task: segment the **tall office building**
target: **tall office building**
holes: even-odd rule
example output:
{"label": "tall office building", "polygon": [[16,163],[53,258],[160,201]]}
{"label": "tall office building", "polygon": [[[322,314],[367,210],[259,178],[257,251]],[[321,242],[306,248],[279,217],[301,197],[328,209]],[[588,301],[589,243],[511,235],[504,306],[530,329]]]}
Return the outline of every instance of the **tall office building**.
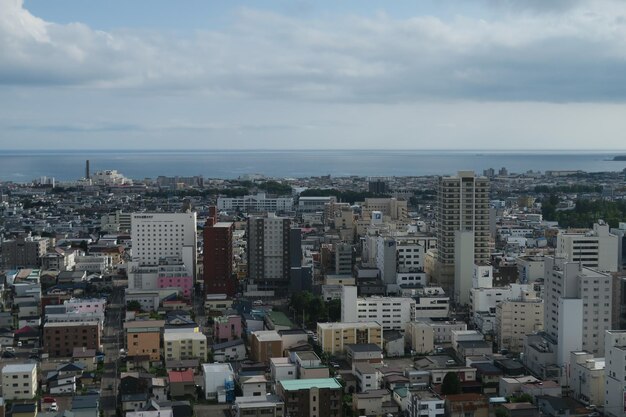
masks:
{"label": "tall office building", "polygon": [[160,260],[166,258],[177,258],[183,261],[191,276],[196,277],[196,268],[197,224],[195,212],[186,212],[184,213],[133,213],[131,219],[132,261],[142,265],[158,265]]}
{"label": "tall office building", "polygon": [[[469,273],[459,281],[459,277],[455,277],[455,260],[472,259],[474,264],[486,264],[489,260],[489,242],[490,238],[489,227],[489,201],[490,183],[486,177],[477,177],[473,171],[459,171],[456,176],[448,177],[441,177],[438,184],[436,222],[438,246],[435,273],[438,283],[449,291],[454,287],[454,297],[457,302],[468,299],[471,286],[472,273],[473,267],[464,269]],[[460,289],[458,284],[465,284]],[[469,252],[470,256],[465,256]]]}
{"label": "tall office building", "polygon": [[205,294],[225,294],[232,298],[236,293],[237,289],[236,280],[233,273],[233,236],[234,224],[231,222],[218,222],[217,220],[215,207],[209,207],[209,218],[208,216],[203,232],[203,262],[204,286]]}
{"label": "tall office building", "polygon": [[278,217],[273,213],[269,213],[263,216],[249,216],[247,227],[247,239],[248,273],[249,283],[257,286],[258,290],[265,291],[274,291],[274,296],[286,296],[288,292],[292,266],[297,267],[302,265],[291,265],[297,262],[295,254],[291,257],[296,248],[289,244],[293,239],[291,235],[291,219],[286,217]]}

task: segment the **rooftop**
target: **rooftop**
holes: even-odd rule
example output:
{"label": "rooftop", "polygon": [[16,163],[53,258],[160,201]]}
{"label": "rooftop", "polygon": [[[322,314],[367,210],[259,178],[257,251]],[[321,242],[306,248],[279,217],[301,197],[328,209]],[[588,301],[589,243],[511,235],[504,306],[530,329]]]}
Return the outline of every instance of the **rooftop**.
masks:
{"label": "rooftop", "polygon": [[30,373],[36,368],[36,364],[32,363],[28,363],[30,364],[9,364],[5,365],[2,369],[2,373]]}
{"label": "rooftop", "polygon": [[309,389],[314,388],[318,388],[341,389],[342,387],[340,383],[334,378],[319,378],[317,379],[284,380],[279,382],[282,386],[285,391],[293,391]]}
{"label": "rooftop", "polygon": [[368,343],[366,344],[347,344],[346,343],[345,348],[353,351],[354,352],[378,352],[382,353],[382,349],[377,345],[372,343]]}

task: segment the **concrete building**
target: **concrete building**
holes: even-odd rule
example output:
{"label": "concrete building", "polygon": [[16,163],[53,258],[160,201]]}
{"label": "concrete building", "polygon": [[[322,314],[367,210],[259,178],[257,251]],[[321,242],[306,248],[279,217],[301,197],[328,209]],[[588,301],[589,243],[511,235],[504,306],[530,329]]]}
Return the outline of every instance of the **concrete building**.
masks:
{"label": "concrete building", "polygon": [[88,349],[101,349],[100,336],[101,338],[101,323],[97,321],[92,321],[88,322],[69,322],[45,323],[43,327],[43,344],[44,352],[49,354],[52,357],[72,357],[74,347],[84,347]]}
{"label": "concrete building", "polygon": [[546,257],[546,265],[544,317],[544,327],[546,332],[557,340],[558,346],[558,365],[564,365],[569,361],[570,352],[584,350],[600,356],[604,356],[604,331],[611,329],[612,309],[612,279],[610,275],[587,268],[581,266],[579,262],[568,262],[562,259],[550,257]]}
{"label": "concrete building", "polygon": [[237,211],[258,213],[265,212],[286,212],[293,211],[294,207],[294,201],[293,197],[269,197],[264,193],[258,193],[255,195],[249,195],[238,197],[218,197],[217,202],[217,208],[221,211]]}
{"label": "concrete building", "polygon": [[171,332],[166,329],[163,335],[164,356],[165,360],[177,360],[198,359],[202,362],[207,361],[207,339],[205,335],[198,331],[191,330],[182,332],[180,331]]}
{"label": "concrete building", "polygon": [[445,412],[445,401],[438,395],[433,392],[426,390],[409,390],[408,395],[407,413],[409,417],[443,417]]}
{"label": "concrete building", "polygon": [[178,258],[184,263],[188,270],[189,275],[193,276],[195,281],[196,272],[197,224],[195,211],[184,213],[133,213],[131,219],[132,260],[142,265],[158,265],[160,260],[164,258]]}
{"label": "concrete building", "polygon": [[[455,300],[467,299],[463,290],[471,288],[471,283],[466,283],[467,277],[456,285],[455,280],[455,258],[471,258],[465,255],[468,251],[473,259],[472,264],[483,264],[489,261],[490,250],[489,245],[490,236],[489,227],[489,197],[490,187],[489,180],[485,177],[478,177],[471,171],[460,171],[456,177],[440,177],[437,192],[437,200],[436,223],[438,247],[435,274],[439,284],[447,288],[455,287],[453,294]],[[464,289],[458,288],[461,284]],[[473,245],[468,243],[473,240]]]}
{"label": "concrete building", "polygon": [[618,331],[610,330],[606,332],[604,339],[605,343],[605,391],[604,414],[608,416],[622,416],[626,415],[626,395],[624,392],[624,383],[626,380],[626,331]]}
{"label": "concrete building", "polygon": [[342,414],[342,395],[343,389],[340,383],[334,378],[323,378],[321,379],[310,379],[288,380],[280,381],[277,385],[277,395],[282,398],[285,404],[285,415],[303,417],[340,417]]}
{"label": "concrete building", "polygon": [[131,221],[132,213],[124,213],[119,210],[114,212],[106,215],[101,216],[101,230],[107,233],[115,233],[122,232],[129,233],[131,230]]}
{"label": "concrete building", "polygon": [[327,204],[337,203],[337,198],[334,196],[300,196],[298,199],[298,204],[297,208],[299,213],[306,213],[323,212]]}
{"label": "concrete building", "polygon": [[357,287],[351,286],[343,286],[341,309],[341,322],[367,322],[374,321],[382,324],[384,330],[400,330],[404,331],[407,323],[412,321],[412,314],[415,310],[416,301],[412,298],[404,297],[380,297],[376,296],[361,298],[357,297]]}
{"label": "concrete building", "polygon": [[516,259],[516,263],[518,267],[518,279],[520,283],[525,284],[533,283],[539,279],[543,279],[545,275],[545,260],[543,256],[521,256]]}
{"label": "concrete building", "polygon": [[203,231],[203,273],[205,294],[225,294],[233,298],[237,292],[238,286],[233,271],[234,258],[233,251],[233,236],[234,224],[230,222],[217,222],[214,207],[209,208],[210,215],[205,224]]}
{"label": "concrete building", "polygon": [[205,399],[210,400],[216,400],[220,403],[233,402],[235,398],[234,392],[235,382],[235,374],[232,367],[229,363],[219,364],[214,363],[212,364],[202,364],[205,395]]}
{"label": "concrete building", "polygon": [[579,232],[561,231],[557,236],[557,241],[556,254],[560,257],[565,257],[568,261],[579,263],[584,267],[604,272],[617,272],[619,269],[619,262],[618,258],[619,244],[618,237],[609,231],[609,225],[602,222],[593,225],[592,231]]}
{"label": "concrete building", "polygon": [[345,322],[343,321],[339,323],[317,323],[317,331],[319,343],[323,351],[332,355],[343,353],[347,344],[356,344],[373,343],[377,345],[382,349],[383,345],[383,326],[377,322]]}
{"label": "concrete building", "polygon": [[543,330],[544,322],[544,304],[542,300],[533,296],[527,297],[524,294],[521,298],[500,302],[496,307],[496,312],[495,331],[498,347],[501,349],[506,349],[512,352],[518,353],[523,351],[525,336]]}
{"label": "concrete building", "polygon": [[161,334],[163,330],[165,322],[162,320],[144,320],[140,321],[132,321],[124,323],[124,328],[126,332],[126,339],[127,355],[130,357],[148,357],[150,361],[159,361],[161,357],[162,346],[161,343]]}
{"label": "concrete building", "polygon": [[253,360],[264,363],[269,364],[271,358],[276,357],[281,357],[283,350],[283,340],[277,331],[273,330],[269,331],[255,331],[250,334],[250,353]]}
{"label": "concrete building", "polygon": [[32,400],[37,393],[38,388],[37,369],[37,364],[31,363],[27,364],[6,364],[2,369],[2,398],[5,400]]}
{"label": "concrete building", "polygon": [[255,285],[258,290],[267,292],[277,296],[284,296],[288,295],[292,268],[301,267],[301,258],[294,256],[297,251],[301,251],[300,244],[300,229],[291,229],[291,219],[284,217],[278,217],[271,212],[264,216],[249,216],[247,226],[247,237],[248,275],[250,284]]}
{"label": "concrete building", "polygon": [[605,358],[594,358],[593,354],[586,352],[571,352],[569,378],[568,385],[573,391],[572,397],[577,400],[589,405],[602,406],[605,401]]}
{"label": "concrete building", "polygon": [[13,240],[3,240],[1,246],[2,260],[4,269],[35,268],[41,266],[41,258],[45,255],[49,240],[46,238],[21,237]]}

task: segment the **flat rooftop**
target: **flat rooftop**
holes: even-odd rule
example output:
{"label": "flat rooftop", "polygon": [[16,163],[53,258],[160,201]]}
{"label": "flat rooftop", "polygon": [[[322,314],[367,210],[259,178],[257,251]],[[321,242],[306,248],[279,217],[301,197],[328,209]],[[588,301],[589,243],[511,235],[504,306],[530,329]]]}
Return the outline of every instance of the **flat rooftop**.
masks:
{"label": "flat rooftop", "polygon": [[335,378],[319,378],[317,379],[311,379],[289,380],[283,380],[279,382],[282,386],[285,391],[294,391],[315,388],[343,389],[341,385]]}

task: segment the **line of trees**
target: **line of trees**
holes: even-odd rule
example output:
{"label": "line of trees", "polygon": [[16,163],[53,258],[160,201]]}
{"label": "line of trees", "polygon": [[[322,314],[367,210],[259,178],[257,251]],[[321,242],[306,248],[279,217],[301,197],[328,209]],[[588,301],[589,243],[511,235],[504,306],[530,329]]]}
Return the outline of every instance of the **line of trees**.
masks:
{"label": "line of trees", "polygon": [[303,319],[307,327],[314,327],[319,322],[335,322],[340,320],[341,316],[341,301],[337,299],[325,301],[319,296],[315,295],[308,291],[292,293],[289,305],[297,318],[298,322]]}
{"label": "line of trees", "polygon": [[595,222],[601,219],[608,223],[612,227],[618,227],[618,223],[626,218],[626,201],[616,201],[596,200],[580,199],[576,200],[574,210],[555,211],[560,199],[554,194],[546,198],[542,202],[542,212],[544,219],[551,221],[557,221],[561,227],[584,228],[591,228]]}

